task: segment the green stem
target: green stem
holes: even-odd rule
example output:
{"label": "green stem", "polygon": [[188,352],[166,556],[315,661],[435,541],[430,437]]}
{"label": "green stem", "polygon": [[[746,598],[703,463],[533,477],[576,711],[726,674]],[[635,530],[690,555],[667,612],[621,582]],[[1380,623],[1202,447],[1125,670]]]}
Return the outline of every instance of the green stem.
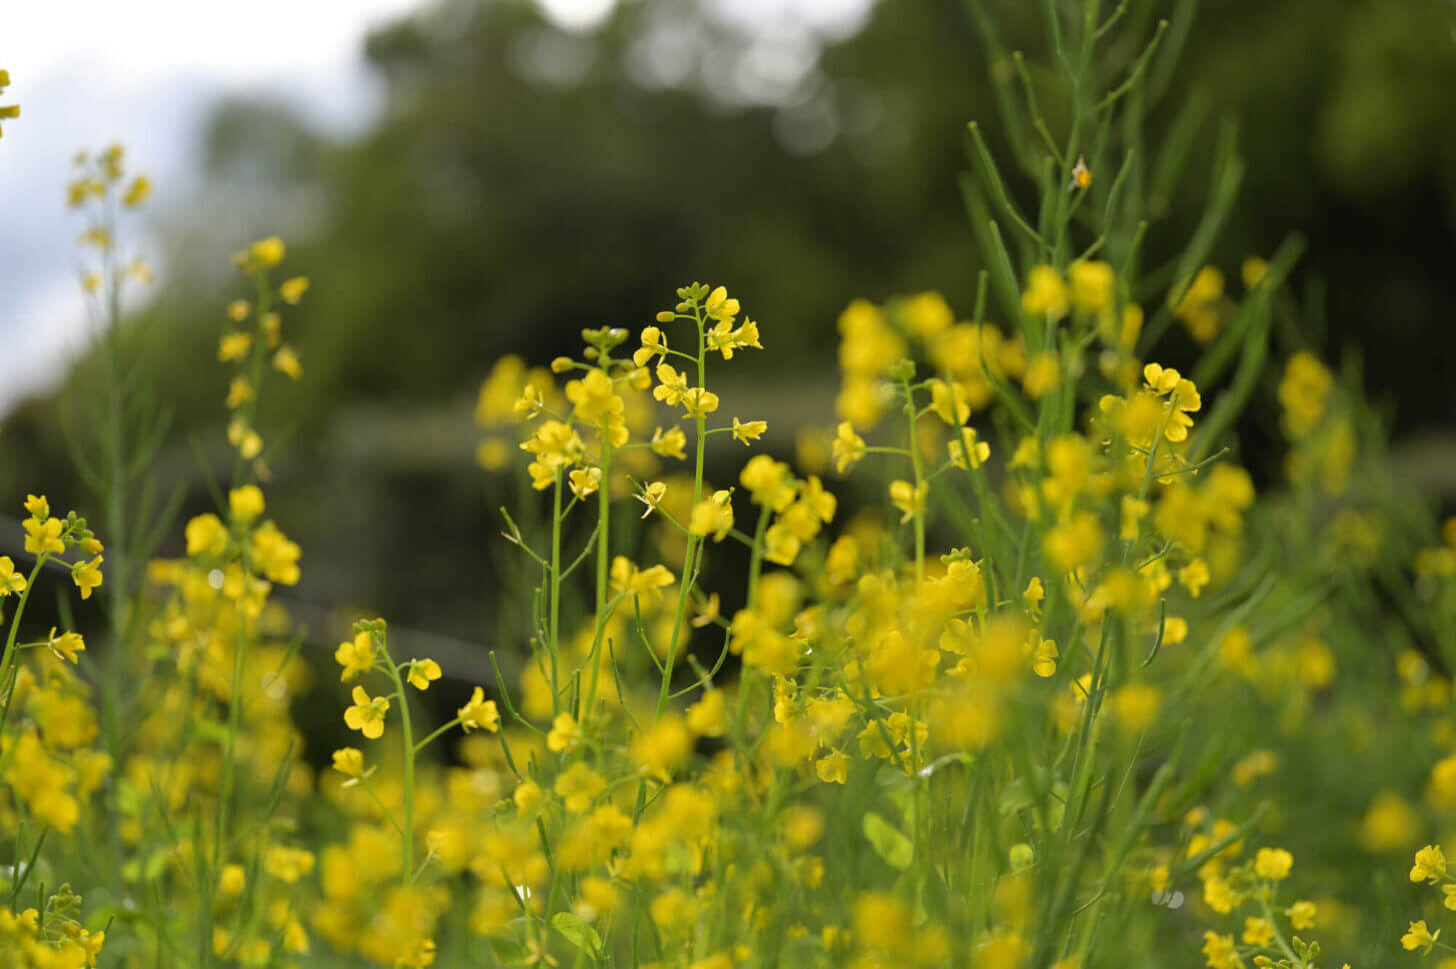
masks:
{"label": "green stem", "polygon": [[769,518],[773,509],[766,503],[761,510],[752,543],[747,592],[747,608],[752,609],[756,600],[756,593],[761,571],[764,552],[764,544],[763,540]]}
{"label": "green stem", "polygon": [[[660,719],[666,708],[672,673],[678,652],[684,619],[693,581],[693,559],[704,538],[690,533],[685,557],[673,627],[663,673],[655,718]],[[693,501],[691,507],[695,509],[701,501],[706,440],[705,418],[699,415],[695,420],[696,447]],[[706,355],[704,321],[700,307],[694,306],[694,317],[698,334],[698,387],[706,386]]]}
{"label": "green stem", "polygon": [[[908,448],[913,470],[915,494],[919,496],[921,487],[924,483],[924,475],[916,431],[917,412],[914,406],[913,392],[908,377],[901,380],[906,400],[908,427]],[[913,517],[915,549],[915,575],[917,586],[923,585],[925,574],[925,540],[924,501],[922,507]]]}
{"label": "green stem", "polygon": [[413,745],[413,750],[419,752],[440,736],[458,725],[460,721],[458,717],[443,724],[420,741]]}
{"label": "green stem", "polygon": [[598,430],[601,443],[601,466],[602,478],[598,490],[599,500],[595,602],[596,620],[592,646],[588,661],[590,666],[586,701],[579,712],[584,725],[594,710],[597,693],[600,667],[600,650],[605,634],[609,613],[607,605],[607,588],[610,564],[609,554],[610,486],[611,447],[608,426],[604,423]]}
{"label": "green stem", "polygon": [[560,639],[561,533],[562,514],[561,510],[562,492],[561,472],[555,474],[553,490],[551,555],[549,574],[550,618],[547,647],[551,665],[552,708],[553,718],[559,711],[559,664],[558,660]]}
{"label": "green stem", "polygon": [[403,738],[403,804],[404,820],[401,833],[403,876],[403,883],[407,888],[412,884],[415,876],[413,857],[414,773],[417,748],[414,742],[408,698],[403,681],[396,666],[387,651],[387,643],[380,643],[381,651],[386,661],[385,667],[395,686],[400,707]]}
{"label": "green stem", "polygon": [[[0,690],[6,689],[14,660],[17,637],[21,619],[30,594],[36,580],[43,566],[50,557],[48,553],[42,553],[37,559],[36,563],[27,580],[26,586],[20,593],[15,612],[12,617],[3,655],[0,659]],[[8,716],[10,697],[7,691],[0,699],[0,724],[4,723]]]}

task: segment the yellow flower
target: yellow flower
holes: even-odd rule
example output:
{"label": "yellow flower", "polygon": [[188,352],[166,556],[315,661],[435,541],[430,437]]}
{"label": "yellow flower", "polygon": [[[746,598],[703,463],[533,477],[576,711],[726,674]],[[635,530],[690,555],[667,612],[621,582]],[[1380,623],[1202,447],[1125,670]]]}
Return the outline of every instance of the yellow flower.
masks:
{"label": "yellow flower", "polygon": [[278,265],[285,259],[286,249],[282,240],[276,235],[254,242],[250,247],[248,253],[251,262],[262,268],[270,268]]}
{"label": "yellow flower", "polygon": [[1408,931],[1401,939],[1401,943],[1406,950],[1412,951],[1418,949],[1429,950],[1438,939],[1440,932],[1431,933],[1424,920],[1411,922]]}
{"label": "yellow flower", "polygon": [[409,665],[407,676],[407,681],[417,689],[423,691],[427,690],[431,682],[440,679],[442,675],[441,669],[436,661],[427,658],[422,660],[413,660]]}
{"label": "yellow flower", "polygon": [[82,636],[77,633],[69,632],[58,635],[53,627],[48,638],[47,647],[51,653],[61,660],[77,663],[77,654],[85,650],[85,644]]}
{"label": "yellow flower", "polygon": [[1410,882],[1417,882],[1426,881],[1433,885],[1446,875],[1447,865],[1442,848],[1438,845],[1427,845],[1416,852],[1413,866],[1409,874]]}
{"label": "yellow flower", "polygon": [[50,514],[48,502],[45,496],[27,495],[25,506],[26,510],[35,518],[42,521],[49,518]]}
{"label": "yellow flower", "polygon": [[224,335],[220,340],[217,359],[221,362],[233,362],[246,358],[252,346],[253,337],[251,333],[234,332]]}
{"label": "yellow flower", "polygon": [[152,183],[146,175],[138,175],[133,180],[122,197],[123,204],[129,208],[136,208],[143,204],[150,196],[152,191]]}
{"label": "yellow flower", "polygon": [[723,691],[710,688],[705,690],[698,702],[688,707],[686,721],[689,728],[692,732],[702,736],[718,737],[723,735],[726,728],[726,707]]}
{"label": "yellow flower", "polygon": [[98,555],[89,561],[72,565],[71,572],[74,583],[80,590],[82,600],[88,599],[95,588],[102,584],[103,578],[100,567],[104,558]]}
{"label": "yellow flower", "polygon": [[1205,931],[1204,935],[1205,943],[1202,950],[1211,969],[1240,969],[1244,964],[1238,953],[1232,935],[1221,935],[1212,931]]}
{"label": "yellow flower", "polygon": [[253,397],[253,389],[250,381],[243,377],[236,377],[230,382],[228,392],[225,401],[225,406],[229,409],[236,409]]}
{"label": "yellow flower", "polygon": [[1116,277],[1112,266],[1104,261],[1079,261],[1071,263],[1068,273],[1072,303],[1080,309],[1095,313],[1103,313],[1111,310],[1114,302]]}
{"label": "yellow flower", "polygon": [[286,345],[279,348],[274,355],[272,362],[275,369],[296,381],[302,378],[302,367],[294,350]]}
{"label": "yellow flower", "polygon": [[1022,297],[1021,304],[1024,311],[1033,316],[1057,319],[1064,315],[1068,308],[1068,294],[1066,285],[1059,274],[1052,266],[1039,265],[1032,268],[1028,274],[1027,285]]}
{"label": "yellow flower", "polygon": [[839,474],[845,474],[850,468],[864,457],[867,452],[867,444],[854,430],[853,423],[844,420],[838,426],[836,436],[832,445],[832,453],[836,463],[836,469]]}
{"label": "yellow flower", "polygon": [[301,276],[291,278],[283,283],[280,288],[280,295],[283,301],[291,305],[297,305],[309,287],[309,281],[306,277]]}
{"label": "yellow flower", "polygon": [[1290,358],[1278,389],[1278,396],[1284,411],[1284,428],[1289,437],[1297,440],[1306,436],[1320,423],[1326,413],[1328,399],[1333,383],[1332,375],[1316,356],[1306,351],[1300,351]]}
{"label": "yellow flower", "polygon": [[613,591],[655,599],[661,590],[672,584],[674,580],[672,573],[660,564],[646,569],[640,569],[625,556],[618,555],[614,557],[610,567],[609,576],[610,585]]}
{"label": "yellow flower", "polygon": [[389,708],[389,700],[384,697],[371,698],[362,686],[354,686],[352,693],[353,705],[346,709],[344,718],[348,728],[360,731],[366,738],[377,739],[383,735],[385,716]]}
{"label": "yellow flower", "polygon": [[548,734],[547,745],[550,750],[557,753],[563,752],[576,743],[580,736],[579,728],[575,718],[570,712],[562,712],[555,717],[552,728]]}
{"label": "yellow flower", "polygon": [[717,410],[719,403],[719,397],[713,392],[701,387],[693,387],[682,393],[680,402],[684,408],[688,417],[700,418],[705,417]]}
{"label": "yellow flower", "polygon": [[1285,913],[1290,920],[1292,928],[1299,930],[1306,930],[1314,928],[1317,911],[1317,907],[1313,902],[1300,899],[1287,908]]}
{"label": "yellow flower", "polygon": [[24,544],[25,551],[37,556],[59,554],[65,552],[65,545],[61,537],[64,525],[61,519],[49,518],[43,521],[32,518],[22,522],[27,535]]}
{"label": "yellow flower", "polygon": [[739,300],[728,297],[726,288],[718,285],[709,295],[704,304],[704,309],[708,317],[718,321],[730,323],[740,310]]}
{"label": "yellow flower", "polygon": [[264,497],[260,489],[255,485],[248,484],[229,492],[229,507],[233,517],[242,522],[250,522],[262,514],[265,509]]}
{"label": "yellow flower", "polygon": [[568,475],[568,483],[572,492],[578,499],[583,500],[598,491],[602,477],[602,470],[598,467],[572,469]]}
{"label": "yellow flower", "polygon": [[680,716],[667,713],[657,723],[637,738],[632,747],[632,759],[647,773],[665,782],[670,779],[672,769],[680,764],[691,754],[693,743],[691,734]]}
{"label": "yellow flower", "polygon": [[539,785],[534,781],[528,779],[522,781],[516,788],[512,795],[512,801],[516,805],[518,817],[524,817],[532,813],[541,802],[543,793]]}
{"label": "yellow flower", "polygon": [[655,454],[664,457],[672,457],[680,460],[685,458],[685,434],[680,427],[674,426],[665,431],[660,426],[656,429],[650,443],[651,449]]}
{"label": "yellow flower", "polygon": [[0,597],[21,592],[26,588],[27,582],[26,578],[15,571],[13,560],[7,556],[0,556]]}
{"label": "yellow flower", "polygon": [[645,366],[648,361],[665,353],[668,348],[661,330],[656,326],[648,326],[643,329],[640,336],[642,346],[634,352],[632,357],[634,365],[640,367]]}
{"label": "yellow flower", "polygon": [[699,503],[692,511],[689,524],[689,530],[692,534],[705,537],[711,534],[715,541],[721,541],[733,527],[734,517],[730,491],[720,490],[709,498]]}
{"label": "yellow flower", "polygon": [[483,729],[490,733],[495,733],[499,730],[500,719],[496,704],[493,700],[485,700],[482,687],[476,686],[467,704],[458,709],[457,713],[462,730],[467,733],[474,729]]}
{"label": "yellow flower", "polygon": [[1211,581],[1209,569],[1206,562],[1201,558],[1195,558],[1187,565],[1180,569],[1178,573],[1179,582],[1185,587],[1193,598],[1199,598],[1204,587]]}
{"label": "yellow flower", "polygon": [[263,441],[261,437],[256,431],[251,429],[240,419],[235,419],[229,423],[227,430],[227,436],[230,443],[238,449],[238,453],[246,460],[251,460],[259,455],[263,448]]}
{"label": "yellow flower", "polygon": [[[20,109],[18,105],[0,105],[0,120],[10,120],[18,117],[20,113]],[[10,84],[10,78],[8,71],[0,70],[0,93]]]}
{"label": "yellow flower", "polygon": [[635,496],[638,500],[643,502],[646,508],[641,517],[645,519],[649,514],[658,509],[665,495],[667,488],[665,482],[649,482],[644,488],[642,493]]}
{"label": "yellow flower", "polygon": [[854,935],[861,945],[874,949],[897,950],[904,948],[911,942],[913,933],[911,913],[904,903],[888,893],[864,893],[856,899],[853,906]]}
{"label": "yellow flower", "polygon": [[921,482],[918,486],[902,480],[895,480],[889,486],[889,493],[892,503],[902,512],[901,525],[923,516],[929,487],[927,482]]}
{"label": "yellow flower", "polygon": [[1209,877],[1204,880],[1203,891],[1203,899],[1210,909],[1221,914],[1228,914],[1241,899],[1233,890],[1227,879],[1219,877]]}
{"label": "yellow flower", "polygon": [[372,636],[367,630],[356,634],[352,640],[340,643],[334,655],[336,661],[342,666],[341,681],[347,682],[372,669],[376,659]]}
{"label": "yellow flower", "polygon": [[1052,390],[1059,384],[1061,377],[1060,361],[1056,353],[1047,351],[1035,355],[1028,361],[1026,370],[1022,376],[1022,385],[1028,397],[1034,400],[1040,399]]}
{"label": "yellow flower", "polygon": [[1292,855],[1284,849],[1260,848],[1256,856],[1255,863],[1255,871],[1261,878],[1274,881],[1282,880],[1288,876],[1292,867]]}
{"label": "yellow flower", "polygon": [[574,813],[584,813],[590,806],[592,799],[606,787],[606,781],[598,775],[584,762],[578,761],[557,777],[553,787],[554,792],[563,799],[568,810]]}
{"label": "yellow flower", "polygon": [[966,454],[968,445],[970,454],[969,469],[979,468],[990,456],[990,448],[988,443],[977,440],[977,434],[974,428],[965,427],[961,429],[959,437],[948,442],[948,454],[952,465],[963,470],[968,469]]}
{"label": "yellow flower", "polygon": [[732,434],[734,439],[746,445],[751,441],[760,437],[767,430],[767,422],[763,420],[752,421],[742,424],[735,415],[733,419]]}
{"label": "yellow flower", "polygon": [[1161,703],[1161,692],[1155,685],[1131,683],[1118,688],[1109,699],[1110,709],[1115,719],[1129,731],[1138,732],[1145,730],[1155,722]]}
{"label": "yellow flower", "polygon": [[284,883],[293,884],[312,871],[315,863],[315,857],[312,852],[303,849],[274,845],[269,848],[265,856],[264,868],[270,876]]}
{"label": "yellow flower", "polygon": [[663,362],[656,367],[656,375],[660,383],[653,391],[654,398],[670,406],[676,406],[687,391],[686,375],[680,373],[667,363]]}
{"label": "yellow flower", "polygon": [[1046,555],[1060,571],[1070,571],[1080,568],[1095,560],[1101,551],[1103,540],[1102,530],[1095,516],[1091,512],[1083,511],[1075,514],[1069,521],[1054,528],[1047,534],[1044,544]]}
{"label": "yellow flower", "polygon": [[1262,948],[1268,945],[1274,939],[1274,926],[1269,920],[1259,917],[1246,917],[1244,930],[1242,934],[1242,942]]}
{"label": "yellow flower", "polygon": [[950,328],[955,322],[954,312],[940,293],[934,292],[924,292],[910,298],[904,306],[904,317],[906,325],[911,332],[922,339],[928,340]]}
{"label": "yellow flower", "polygon": [[346,747],[334,751],[332,755],[333,763],[332,768],[347,777],[356,779],[364,776],[365,771],[363,753],[356,748]]}
{"label": "yellow flower", "polygon": [[954,427],[965,423],[970,417],[972,409],[968,396],[960,383],[950,383],[937,379],[932,379],[929,383],[932,401],[931,408],[946,424]]}
{"label": "yellow flower", "polygon": [[220,873],[218,889],[220,894],[226,897],[235,898],[243,893],[246,882],[245,870],[241,864],[226,864]]}

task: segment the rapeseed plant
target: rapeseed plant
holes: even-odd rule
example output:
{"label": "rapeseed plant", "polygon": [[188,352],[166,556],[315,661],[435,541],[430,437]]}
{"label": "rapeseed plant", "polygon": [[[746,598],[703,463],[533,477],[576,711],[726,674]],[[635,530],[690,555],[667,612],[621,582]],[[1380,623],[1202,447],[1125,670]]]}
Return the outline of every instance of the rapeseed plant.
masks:
{"label": "rapeseed plant", "polygon": [[[97,462],[78,444],[77,465],[105,508],[106,549],[76,513],[55,517],[43,495],[26,500],[25,564],[0,556],[0,611],[15,599],[0,667],[0,832],[13,847],[0,904],[0,953],[17,966],[301,966],[562,965],[664,969],[889,965],[1075,969],[1203,958],[1210,967],[1314,967],[1322,949],[1309,932],[1351,948],[1361,915],[1322,882],[1330,862],[1287,817],[1314,800],[1281,805],[1263,793],[1323,747],[1373,766],[1390,752],[1358,710],[1376,668],[1397,676],[1399,705],[1415,725],[1390,741],[1439,751],[1422,810],[1392,789],[1358,805],[1363,851],[1399,855],[1456,803],[1456,733],[1443,657],[1456,629],[1456,525],[1391,515],[1376,431],[1354,395],[1310,349],[1285,346],[1282,375],[1263,380],[1298,243],[1241,265],[1237,294],[1209,258],[1241,176],[1232,136],[1220,138],[1203,229],[1144,271],[1148,184],[1177,174],[1143,161],[1144,120],[1189,20],[1155,26],[1141,51],[1101,54],[1130,10],[1092,2],[1047,11],[1050,74],[1039,85],[975,3],[1002,86],[1010,157],[1038,200],[1022,208],[976,124],[963,193],[985,264],[969,311],[932,292],[849,303],[840,316],[835,426],[810,429],[791,463],[763,450],[779,418],[728,411],[714,388],[721,368],[774,342],[724,285],[689,284],[645,327],[585,329],[580,358],[498,360],[479,392],[480,466],[520,472],[520,508],[501,511],[505,538],[534,579],[521,648],[489,654],[495,676],[442,721],[420,699],[454,671],[392,645],[385,619],[362,619],[336,647],[338,715],[354,740],[315,776],[289,705],[308,685],[302,634],[271,594],[300,580],[301,550],[269,515],[270,444],[257,406],[276,376],[304,377],[282,319],[310,290],[305,276],[277,281],[288,247],[268,236],[233,257],[252,292],[228,305],[218,348],[230,472],[210,511],[185,522],[183,557],[155,560],[145,537],[171,520],[137,496],[164,420],[129,421],[119,293],[150,274],[119,259],[117,212],[145,202],[151,181],[125,175],[120,147],[79,159],[70,202],[90,214],[82,243],[101,257],[81,283],[101,303],[109,360]],[[28,597],[59,568],[107,609],[107,658],[96,671],[80,633],[20,634]],[[1287,482],[1258,493],[1231,430],[1261,393],[1279,409]],[[1384,623],[1376,582],[1425,635],[1374,661],[1350,645]],[[1418,850],[1409,879],[1456,893],[1440,844]],[[1172,367],[1160,341],[1177,322],[1203,351],[1192,367]],[[1446,948],[1423,920],[1400,939],[1406,950]],[[86,877],[90,914],[66,881],[48,895],[44,882]],[[1037,106],[1053,93],[1066,111],[1056,125]],[[729,480],[716,480],[725,454],[747,455]]]}

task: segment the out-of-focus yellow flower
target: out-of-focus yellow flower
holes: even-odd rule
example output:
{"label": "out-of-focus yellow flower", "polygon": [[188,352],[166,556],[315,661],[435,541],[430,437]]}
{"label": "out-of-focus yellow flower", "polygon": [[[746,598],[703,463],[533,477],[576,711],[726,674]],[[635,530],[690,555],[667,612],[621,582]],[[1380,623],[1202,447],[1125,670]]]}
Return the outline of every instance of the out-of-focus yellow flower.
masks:
{"label": "out-of-focus yellow flower", "polygon": [[309,288],[309,281],[306,277],[301,276],[291,278],[283,283],[280,287],[280,298],[289,305],[297,305]]}

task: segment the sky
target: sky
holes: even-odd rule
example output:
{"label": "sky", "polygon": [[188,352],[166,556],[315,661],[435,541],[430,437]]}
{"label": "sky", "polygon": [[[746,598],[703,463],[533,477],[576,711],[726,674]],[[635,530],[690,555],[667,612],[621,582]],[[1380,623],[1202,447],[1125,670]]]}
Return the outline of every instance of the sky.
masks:
{"label": "sky", "polygon": [[[382,93],[364,66],[361,47],[367,33],[422,5],[420,0],[131,0],[68,0],[61,2],[7,3],[0,43],[0,67],[9,71],[12,83],[0,103],[20,105],[21,117],[4,123],[0,146],[0,419],[15,402],[54,383],[89,338],[77,240],[83,228],[80,216],[64,208],[64,187],[77,149],[98,150],[118,140],[126,145],[129,170],[149,173],[161,200],[182,195],[197,168],[198,132],[211,104],[224,95],[260,96],[288,103],[317,126],[343,137],[370,125]],[[768,39],[808,27],[830,36],[854,31],[873,0],[702,0],[722,17]],[[565,31],[589,31],[611,13],[618,0],[534,0]],[[135,255],[149,255],[144,227],[130,229]]]}
{"label": "sky", "polygon": [[87,337],[85,305],[78,285],[80,217],[65,208],[64,188],[75,152],[123,141],[134,169],[148,172],[161,191],[185,181],[195,161],[197,131],[210,103],[224,93],[269,95],[294,103],[317,123],[342,132],[367,124],[379,96],[362,66],[361,41],[371,26],[385,23],[414,6],[414,0],[249,0],[245,3],[190,0],[69,0],[65,3],[7,4],[0,44],[0,64],[13,80],[0,103],[20,105],[21,117],[5,122],[0,144],[0,414],[21,397],[52,383]]}

